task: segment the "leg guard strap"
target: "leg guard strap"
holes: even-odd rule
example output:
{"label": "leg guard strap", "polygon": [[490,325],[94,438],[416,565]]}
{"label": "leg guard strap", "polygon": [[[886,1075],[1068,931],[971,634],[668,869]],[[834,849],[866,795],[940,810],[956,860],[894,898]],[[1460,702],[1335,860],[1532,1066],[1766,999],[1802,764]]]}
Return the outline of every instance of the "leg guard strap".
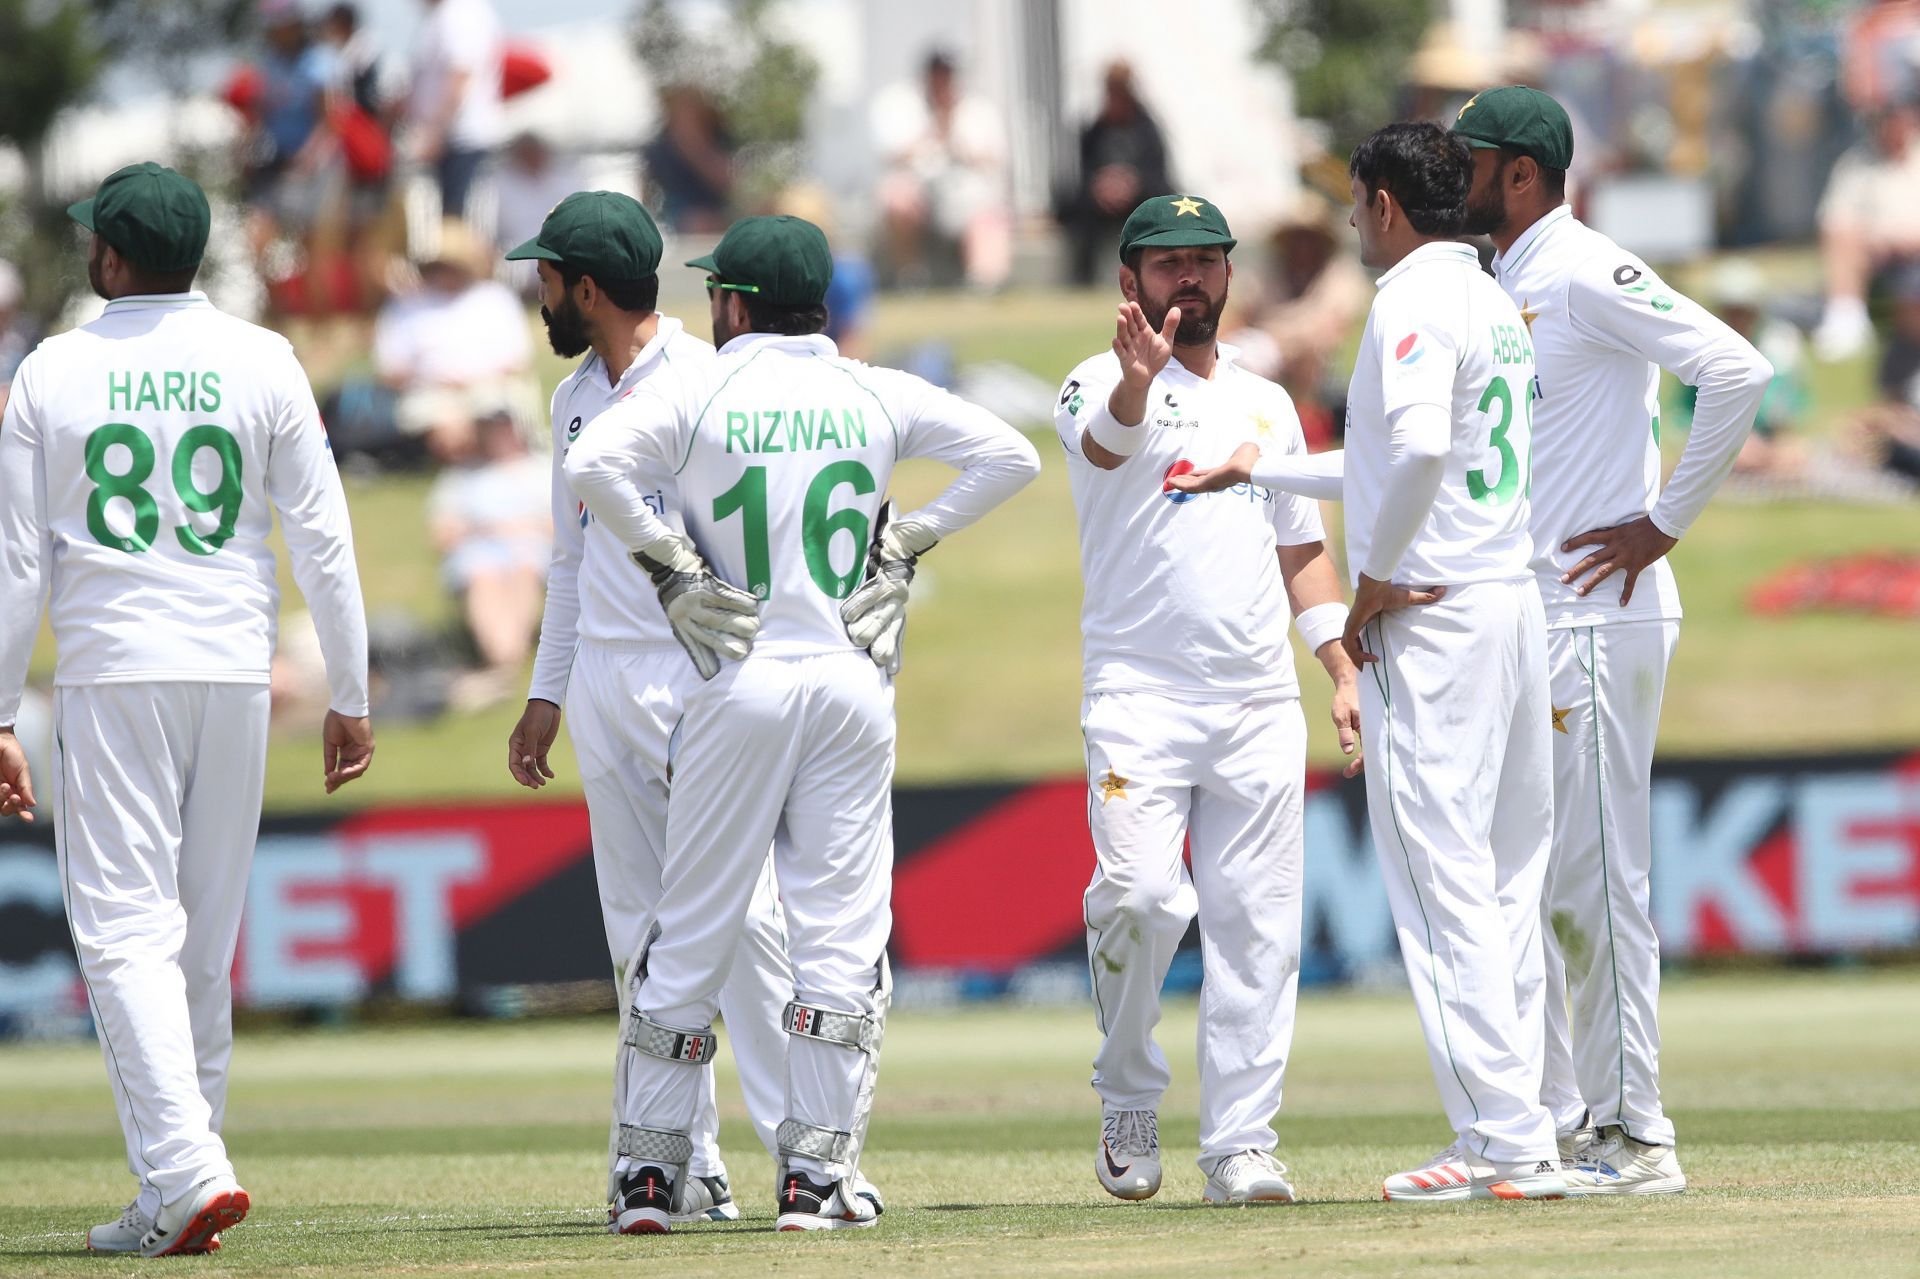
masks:
{"label": "leg guard strap", "polygon": [[872,1055],[878,1054],[883,1038],[884,1012],[878,1016],[849,1013],[803,1004],[796,1001],[787,1003],[783,1016],[783,1025],[788,1033],[833,1043]]}
{"label": "leg guard strap", "polygon": [[848,1163],[854,1150],[854,1137],[848,1132],[809,1124],[789,1117],[782,1121],[777,1130],[778,1148],[782,1155],[796,1155],[818,1160],[830,1165]]}
{"label": "leg guard strap", "polygon": [[619,1127],[618,1154],[636,1160],[682,1166],[689,1164],[695,1148],[689,1134],[674,1131],[642,1127],[623,1123]]}
{"label": "leg guard strap", "polygon": [[657,1058],[703,1066],[712,1060],[715,1050],[715,1036],[711,1025],[698,1030],[686,1031],[665,1026],[647,1017],[636,1008],[631,1010],[623,1038],[624,1042],[638,1051]]}

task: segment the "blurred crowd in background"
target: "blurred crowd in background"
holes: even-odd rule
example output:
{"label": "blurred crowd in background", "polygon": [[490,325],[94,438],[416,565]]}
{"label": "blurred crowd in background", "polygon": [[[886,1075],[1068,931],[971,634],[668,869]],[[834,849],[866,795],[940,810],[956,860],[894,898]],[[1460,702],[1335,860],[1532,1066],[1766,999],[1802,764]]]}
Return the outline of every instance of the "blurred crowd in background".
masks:
{"label": "blurred crowd in background", "polygon": [[[626,59],[591,64],[532,22],[509,23],[491,0],[410,0],[411,44],[383,42],[355,3],[188,0],[223,36],[188,62],[173,97],[219,107],[172,129],[173,161],[226,195],[233,252],[208,265],[216,300],[295,335],[343,467],[433,475],[425,516],[463,622],[457,661],[417,634],[375,634],[394,670],[414,661],[447,677],[408,682],[421,714],[515,697],[537,624],[551,534],[532,273],[500,261],[567,192],[595,185],[631,190],[688,244],[746,214],[782,210],[819,221],[836,245],[832,335],[850,355],[904,362],[950,382],[965,375],[947,351],[892,349],[871,324],[879,293],[1111,286],[1120,222],[1148,194],[1216,188],[1241,238],[1229,335],[1243,362],[1289,389],[1315,448],[1338,441],[1348,348],[1372,294],[1347,222],[1346,147],[1389,116],[1450,119],[1473,93],[1494,83],[1533,82],[1561,97],[1577,123],[1571,197],[1581,215],[1657,262],[1760,346],[1779,371],[1735,487],[1881,501],[1907,498],[1920,474],[1920,0],[1744,0],[1666,6],[1654,0],[1329,0],[1195,0],[1219,47],[1198,58],[1156,40],[1145,0],[962,5],[957,27],[865,0],[624,0],[612,26]],[[37,336],[88,314],[69,234],[46,216],[102,174],[71,171],[64,191],[51,174],[59,124],[0,102],[0,133],[19,161],[1,168],[0,391]],[[1819,441],[1802,432],[1822,364],[1877,359],[1877,401]],[[1048,383],[1017,371],[991,384],[1006,415],[1036,422],[1051,403]],[[818,54],[848,32],[793,33],[812,22],[852,21],[887,33],[845,56],[859,77]],[[542,99],[606,105],[594,129],[554,129]],[[299,696],[302,641],[292,636],[284,693]],[[114,0],[55,0],[49,12]],[[6,58],[45,57],[23,41]],[[845,156],[867,157],[857,183]]]}

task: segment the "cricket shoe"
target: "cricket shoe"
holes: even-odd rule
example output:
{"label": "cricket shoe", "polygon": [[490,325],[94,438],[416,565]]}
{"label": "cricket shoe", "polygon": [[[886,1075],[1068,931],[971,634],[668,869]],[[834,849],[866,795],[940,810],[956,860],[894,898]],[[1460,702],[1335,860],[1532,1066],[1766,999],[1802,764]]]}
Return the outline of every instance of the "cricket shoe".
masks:
{"label": "cricket shoe", "polygon": [[619,1193],[615,1203],[611,1232],[623,1235],[669,1233],[674,1219],[672,1181],[665,1169],[656,1165],[644,1165],[632,1169],[621,1179]]}
{"label": "cricket shoe", "polygon": [[1286,1168],[1265,1151],[1249,1150],[1219,1158],[1210,1171],[1203,1194],[1203,1201],[1212,1204],[1291,1203],[1296,1199],[1293,1188],[1285,1178]]}
{"label": "cricket shoe", "polygon": [[817,1180],[806,1172],[788,1169],[777,1186],[777,1231],[810,1231],[869,1228],[878,1220],[879,1213],[874,1202],[865,1195],[849,1189],[846,1181]]}
{"label": "cricket shoe", "polygon": [[1383,1200],[1417,1202],[1448,1202],[1475,1199],[1521,1200],[1526,1199],[1558,1200],[1568,1196],[1568,1182],[1557,1159],[1515,1164],[1496,1164],[1470,1159],[1453,1146],[1440,1153],[1424,1167],[1390,1176],[1383,1182]]}
{"label": "cricket shoe", "polygon": [[1157,1112],[1152,1110],[1122,1110],[1103,1107],[1101,1148],[1096,1163],[1096,1172],[1103,1187],[1113,1196],[1126,1200],[1144,1200],[1154,1195],[1160,1187],[1162,1178],[1157,1130]]}
{"label": "cricket shoe", "polygon": [[1565,1170],[1585,1161],[1589,1151],[1597,1142],[1597,1131],[1589,1122],[1570,1132],[1557,1134],[1556,1138],[1559,1158]]}
{"label": "cricket shoe", "polygon": [[241,1223],[251,1208],[250,1195],[230,1176],[222,1175],[203,1180],[173,1205],[162,1207],[139,1242],[138,1252],[147,1257],[198,1254],[213,1251],[221,1231]]}
{"label": "cricket shoe", "polygon": [[670,1215],[672,1224],[676,1225],[715,1221],[728,1221],[740,1219],[740,1209],[732,1197],[725,1171],[715,1175],[698,1177],[690,1175],[685,1179]]}
{"label": "cricket shoe", "polygon": [[1585,1151],[1579,1163],[1568,1170],[1569,1190],[1576,1195],[1638,1195],[1678,1193],[1685,1191],[1687,1183],[1673,1147],[1643,1143],[1633,1139],[1617,1124],[1601,1129],[1594,1144]]}
{"label": "cricket shoe", "polygon": [[[152,1227],[152,1219],[137,1207],[137,1200],[128,1204],[118,1221],[97,1225],[89,1229],[86,1240],[90,1252],[123,1254],[139,1252],[141,1240]],[[218,1233],[210,1237],[202,1248],[193,1251],[200,1253],[217,1251],[221,1246]]]}
{"label": "cricket shoe", "polygon": [[854,1196],[868,1201],[873,1207],[875,1216],[883,1215],[885,1210],[884,1200],[878,1188],[861,1173],[856,1172],[852,1180],[853,1192]]}

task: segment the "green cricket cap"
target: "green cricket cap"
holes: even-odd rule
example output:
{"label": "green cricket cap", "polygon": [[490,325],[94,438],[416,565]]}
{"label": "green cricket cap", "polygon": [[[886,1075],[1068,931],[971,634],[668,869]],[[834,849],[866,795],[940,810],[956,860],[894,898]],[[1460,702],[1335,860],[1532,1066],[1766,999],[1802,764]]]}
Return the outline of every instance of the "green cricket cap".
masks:
{"label": "green cricket cap", "polygon": [[1545,168],[1564,171],[1570,167],[1573,154],[1572,126],[1566,110],[1550,95],[1527,86],[1508,86],[1485,90],[1469,100],[1459,111],[1451,130],[1475,148],[1505,150],[1529,156]]}
{"label": "green cricket cap", "polygon": [[661,233],[645,207],[631,196],[603,190],[575,192],[558,203],[545,218],[537,235],[504,254],[508,260],[540,259],[562,265],[571,272],[604,280],[632,281],[655,274],[664,251]]}
{"label": "green cricket cap", "polygon": [[1229,253],[1237,243],[1218,207],[1192,195],[1165,195],[1151,198],[1137,205],[1122,227],[1119,250],[1123,262],[1134,249],[1148,247],[1185,247],[1220,246]]}
{"label": "green cricket cap", "polygon": [[69,216],[105,241],[132,264],[149,272],[175,272],[197,267],[203,259],[210,232],[210,208],[203,189],[190,178],[152,161],[120,168],[101,183],[94,196],[68,207]]}
{"label": "green cricket cap", "polygon": [[832,259],[827,240],[819,226],[798,217],[779,215],[747,218],[732,224],[710,254],[688,261],[685,265],[704,270],[724,287],[753,295],[780,307],[815,307],[824,301],[832,275]]}

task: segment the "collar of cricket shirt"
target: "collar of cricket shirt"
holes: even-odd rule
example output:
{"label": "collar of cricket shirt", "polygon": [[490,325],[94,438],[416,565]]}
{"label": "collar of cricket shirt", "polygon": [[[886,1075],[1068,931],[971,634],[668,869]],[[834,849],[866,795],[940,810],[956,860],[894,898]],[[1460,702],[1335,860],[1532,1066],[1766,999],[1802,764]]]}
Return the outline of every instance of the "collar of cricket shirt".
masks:
{"label": "collar of cricket shirt", "polygon": [[759,332],[740,334],[719,348],[722,355],[753,350],[777,349],[800,355],[833,356],[838,354],[836,344],[824,334],[788,335]]}
{"label": "collar of cricket shirt", "polygon": [[1472,246],[1455,241],[1431,241],[1421,245],[1409,253],[1380,276],[1376,284],[1376,288],[1383,288],[1391,281],[1419,264],[1430,262],[1463,259],[1472,263],[1478,269],[1478,254]]}
{"label": "collar of cricket shirt", "polygon": [[[611,386],[623,394],[636,382],[652,370],[664,356],[667,344],[683,330],[683,322],[676,317],[660,314],[655,334],[636,355],[619,380]],[[595,368],[591,371],[593,376],[605,382],[605,366],[596,353],[592,358]]]}
{"label": "collar of cricket shirt", "polygon": [[1522,233],[1505,252],[1496,254],[1492,263],[1494,272],[1497,277],[1506,275],[1510,270],[1517,266],[1551,229],[1572,219],[1573,213],[1571,206],[1563,203],[1537,220]]}
{"label": "collar of cricket shirt", "polygon": [[105,305],[108,311],[166,307],[199,306],[211,306],[205,291],[192,290],[180,293],[145,295],[128,295],[110,301]]}

